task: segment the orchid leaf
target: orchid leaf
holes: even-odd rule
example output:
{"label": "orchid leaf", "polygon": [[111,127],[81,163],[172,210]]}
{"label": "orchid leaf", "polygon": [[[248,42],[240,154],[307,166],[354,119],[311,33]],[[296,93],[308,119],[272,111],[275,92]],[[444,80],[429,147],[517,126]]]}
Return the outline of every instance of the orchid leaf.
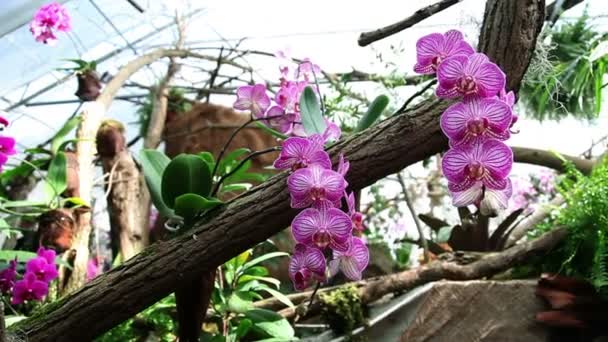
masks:
{"label": "orchid leaf", "polygon": [[389,103],[389,98],[384,95],[380,95],[373,100],[369,107],[367,112],[362,117],[354,131],[355,132],[359,132],[364,130],[370,127],[375,123],[385,110]]}
{"label": "orchid leaf", "polygon": [[322,134],[326,128],[326,124],[323,117],[318,99],[312,87],[307,86],[302,93],[300,100],[300,107],[302,123],[305,131],[308,135],[317,134]]}

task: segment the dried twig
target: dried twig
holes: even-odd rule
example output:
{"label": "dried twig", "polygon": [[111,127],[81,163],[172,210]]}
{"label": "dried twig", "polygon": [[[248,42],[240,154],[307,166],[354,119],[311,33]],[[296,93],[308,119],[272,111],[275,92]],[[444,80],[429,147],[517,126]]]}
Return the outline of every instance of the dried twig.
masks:
{"label": "dried twig", "polygon": [[418,10],[411,16],[401,21],[373,31],[362,33],[359,38],[358,41],[359,46],[364,47],[376,41],[383,39],[406,29],[428,18],[433,15],[442,11],[463,0],[442,0],[442,1]]}

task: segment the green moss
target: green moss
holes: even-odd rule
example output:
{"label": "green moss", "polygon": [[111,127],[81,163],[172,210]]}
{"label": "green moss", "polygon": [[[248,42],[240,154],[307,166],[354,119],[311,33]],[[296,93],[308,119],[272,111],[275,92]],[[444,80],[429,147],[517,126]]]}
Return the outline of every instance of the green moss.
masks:
{"label": "green moss", "polygon": [[348,286],[336,290],[326,294],[321,294],[320,298],[322,306],[322,319],[327,322],[334,331],[339,334],[350,334],[354,328],[360,325],[364,322],[364,315],[363,306],[356,287],[354,286]]}

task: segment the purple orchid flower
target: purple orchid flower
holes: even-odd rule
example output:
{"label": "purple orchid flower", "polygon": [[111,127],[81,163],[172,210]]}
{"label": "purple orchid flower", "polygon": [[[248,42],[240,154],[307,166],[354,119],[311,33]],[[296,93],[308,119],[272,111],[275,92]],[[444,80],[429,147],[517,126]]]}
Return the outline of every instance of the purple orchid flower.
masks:
{"label": "purple orchid flower", "polygon": [[326,128],[323,134],[323,135],[325,142],[330,141],[338,141],[342,133],[341,128],[336,124],[326,118],[324,118],[326,124]]}
{"label": "purple orchid flower", "polygon": [[235,109],[242,110],[249,110],[254,117],[258,118],[262,118],[270,105],[270,99],[266,92],[266,86],[262,84],[258,84],[251,86],[242,86],[237,89],[237,99],[233,106]]}
{"label": "purple orchid flower", "polygon": [[451,192],[461,192],[474,186],[477,181],[481,181],[484,186],[491,189],[502,190],[507,186],[507,177],[511,170],[513,159],[513,155],[512,151],[508,146],[501,142],[496,140],[488,140],[481,143],[468,146],[464,145],[457,146],[449,150],[444,156],[442,163],[443,173],[449,182],[448,187]]}
{"label": "purple orchid flower", "polygon": [[312,208],[308,208],[299,213],[294,219],[292,223],[292,233],[295,240],[299,243],[324,249],[328,246],[334,250],[346,251],[348,248],[348,241],[352,232],[352,223],[349,216],[338,208],[326,208],[320,209]]}
{"label": "purple orchid flower", "polygon": [[58,277],[58,272],[55,263],[55,259],[56,253],[52,250],[47,250],[42,247],[38,250],[38,255],[36,258],[29,260],[26,264],[26,272],[33,274],[41,281],[49,282]]}
{"label": "purple orchid flower", "polygon": [[361,280],[363,270],[366,268],[369,262],[369,252],[367,246],[360,238],[352,237],[347,251],[341,252],[336,250],[332,253],[334,259],[329,262],[329,270],[330,276],[334,276],[340,270],[349,280]]}
{"label": "purple orchid flower", "polygon": [[290,261],[288,270],[289,276],[297,290],[303,290],[308,287],[313,279],[320,281],[325,280],[326,263],[324,255],[319,249],[301,244],[297,244],[293,255]]}
{"label": "purple orchid flower", "polygon": [[13,294],[11,302],[13,305],[20,304],[26,301],[36,300],[40,300],[48,294],[48,283],[43,281],[38,280],[35,274],[28,272],[26,272],[23,279],[15,283],[13,287]]}
{"label": "purple orchid flower", "polygon": [[446,59],[452,56],[459,55],[467,56],[472,54],[476,51],[463,39],[463,35],[460,31],[454,30],[450,30],[444,34],[434,33],[421,37],[416,44],[417,62],[414,68],[415,72],[423,74],[434,74],[441,63]]}
{"label": "purple orchid flower", "polygon": [[330,169],[327,169],[315,164],[305,168],[297,170],[287,178],[288,188],[291,195],[291,206],[294,208],[304,208],[313,205],[321,205],[325,202],[329,202],[338,207],[346,185],[346,183],[342,175],[337,172]]}
{"label": "purple orchid flower", "polygon": [[16,260],[11,260],[8,267],[0,272],[0,293],[9,293],[12,288],[13,287],[16,275],[16,267],[17,263]]}
{"label": "purple orchid flower", "polygon": [[[516,101],[515,95],[513,91],[506,92],[505,89],[501,89],[501,90],[498,95],[498,99],[510,107],[509,108],[512,110],[515,104],[515,99]],[[511,128],[517,122],[519,117],[516,113],[512,111],[512,119],[510,126]]]}
{"label": "purple orchid flower", "polygon": [[469,96],[492,97],[498,94],[505,86],[505,75],[497,65],[489,61],[488,57],[484,54],[480,53],[476,53],[468,56],[462,55],[452,56],[442,62],[437,71],[437,76],[439,83],[436,91],[436,95],[442,98],[454,98],[460,96]]}
{"label": "purple orchid flower", "polygon": [[507,140],[510,136],[509,128],[512,121],[512,115],[510,107],[500,100],[493,98],[473,98],[455,104],[451,106],[442,114],[440,124],[443,132],[449,138],[451,146],[481,142],[488,138],[492,138],[500,140]]}
{"label": "purple orchid flower", "polygon": [[305,168],[311,165],[318,165],[325,169],[331,169],[331,162],[328,154],[323,150],[323,146],[318,144],[319,143],[306,138],[292,137],[285,140],[282,145],[282,149],[280,154],[273,164],[276,169],[290,169],[294,171],[301,168]]}
{"label": "purple orchid flower", "polygon": [[6,126],[5,127],[9,125],[9,122],[4,116],[0,115],[0,125]]}
{"label": "purple orchid flower", "polygon": [[486,187],[484,185],[481,181],[477,181],[469,188],[465,190],[457,192],[451,192],[453,200],[453,205],[457,207],[462,207],[474,204],[479,207],[482,214],[486,216],[496,216],[497,211],[508,208],[508,202],[512,195],[512,183],[510,178],[506,178],[506,184],[504,189],[494,189]]}
{"label": "purple orchid flower", "polygon": [[296,72],[300,76],[304,78],[307,82],[311,80],[314,80],[314,76],[316,75],[320,75],[321,71],[321,68],[317,65],[311,62],[312,61],[308,58],[303,58],[301,63],[300,63]]}
{"label": "purple orchid flower", "polygon": [[356,211],[355,206],[356,208],[355,201],[355,197],[353,191],[349,194],[345,194],[348,210],[348,215],[350,216],[353,226],[354,231],[363,232],[365,228],[363,224],[363,213]]}
{"label": "purple orchid flower", "polygon": [[39,8],[35,15],[33,20],[30,24],[30,30],[37,42],[42,42],[45,44],[53,45],[57,39],[53,31],[56,30],[66,32],[71,29],[70,17],[68,14],[66,9],[60,4],[56,2],[52,2]]}

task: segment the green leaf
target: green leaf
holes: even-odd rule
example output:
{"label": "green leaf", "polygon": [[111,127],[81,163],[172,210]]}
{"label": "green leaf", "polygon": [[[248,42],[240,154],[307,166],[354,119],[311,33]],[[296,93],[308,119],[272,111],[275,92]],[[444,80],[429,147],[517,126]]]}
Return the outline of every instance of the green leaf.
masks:
{"label": "green leaf", "polygon": [[170,208],[174,208],[175,204],[176,198],[182,195],[191,193],[204,197],[209,195],[211,188],[211,175],[208,167],[205,161],[201,158],[195,155],[184,154],[180,154],[169,163],[162,174],[161,187],[161,192],[164,203]]}
{"label": "green leaf", "polygon": [[595,106],[595,111],[597,117],[600,114],[602,105],[602,95],[603,81],[605,69],[605,65],[603,60],[599,60],[597,70],[594,77],[595,81],[594,87],[595,93],[595,100],[594,98]]}
{"label": "green leaf", "polygon": [[229,296],[227,304],[229,312],[240,313],[245,313],[253,308],[253,302],[245,297],[245,294],[241,292],[234,292]]}
{"label": "green leaf", "polygon": [[[19,201],[7,201],[2,203],[2,207],[7,208],[12,208],[31,207],[47,207],[47,203],[43,202],[39,202],[26,200],[23,200]],[[0,199],[0,201],[5,201],[4,199]]]}
{"label": "green leaf", "polygon": [[197,194],[192,193],[188,193],[183,195],[178,196],[175,200],[175,204],[174,208],[177,215],[181,216],[186,224],[190,224],[197,214],[205,210],[211,209],[224,203],[220,201],[215,199],[208,199],[204,197]]}
{"label": "green leaf", "polygon": [[212,172],[214,167],[215,167],[215,160],[213,155],[209,152],[205,151],[206,152],[201,152],[197,154],[198,156],[204,160],[207,164],[209,168],[210,173]]}
{"label": "green leaf", "polygon": [[453,227],[449,226],[445,227],[440,228],[437,234],[436,242],[439,243],[444,243],[448,241],[450,237]]}
{"label": "green leaf", "polygon": [[291,308],[292,308],[296,307],[294,305],[288,297],[279,291],[276,290],[267,286],[260,286],[259,290],[268,292],[268,293],[281,302],[287,306]]}
{"label": "green leaf", "polygon": [[254,323],[249,319],[245,318],[240,321],[238,326],[236,330],[236,339],[237,341],[244,337],[248,332]]}
{"label": "green leaf", "polygon": [[271,128],[258,121],[255,122],[255,123],[257,127],[263,130],[273,136],[280,139],[284,140],[288,138],[288,136],[283,134],[282,133]]}
{"label": "green leaf", "polygon": [[317,134],[321,134],[326,130],[326,125],[321,112],[320,105],[316,95],[311,86],[307,86],[302,93],[300,100],[300,107],[302,122],[305,131],[308,135]]}
{"label": "green leaf", "polygon": [[27,318],[27,316],[15,315],[9,315],[5,317],[5,326],[8,327],[18,322]]}
{"label": "green leaf", "polygon": [[51,161],[48,171],[46,179],[45,188],[45,192],[47,197],[47,201],[50,202],[56,197],[63,193],[67,188],[67,159],[64,152],[58,152],[55,156]]}
{"label": "green leaf", "polygon": [[238,282],[239,284],[242,283],[255,280],[267,282],[274,285],[278,288],[280,285],[280,281],[277,279],[269,277],[257,276],[245,274],[241,276],[240,275]]}
{"label": "green leaf", "polygon": [[149,149],[145,149],[140,152],[140,158],[147,186],[150,192],[152,201],[161,216],[168,218],[174,216],[173,210],[170,209],[164,202],[162,198],[161,182],[163,173],[165,169],[171,160],[163,153],[156,150]]}
{"label": "green leaf", "polygon": [[254,324],[252,328],[256,331],[264,334],[268,336],[286,340],[292,339],[295,335],[295,333],[292,327],[288,321],[280,315],[272,311],[263,309],[254,309],[246,312],[245,316],[253,321]]}
{"label": "green leaf", "polygon": [[63,204],[72,204],[73,206],[82,207],[90,207],[90,206],[86,201],[79,197],[70,197],[62,200]]}
{"label": "green leaf", "polygon": [[79,125],[82,120],[82,116],[78,115],[68,120],[60,130],[54,136],[51,141],[51,151],[54,155],[57,152],[68,134]]}
{"label": "green leaf", "polygon": [[252,185],[248,183],[234,183],[236,184],[231,184],[223,185],[221,188],[221,192],[234,192],[245,191],[251,188]]}
{"label": "green leaf", "polygon": [[244,274],[255,276],[265,276],[269,274],[269,273],[266,267],[260,266],[252,266],[254,267],[249,267],[246,269],[244,269]]}
{"label": "green leaf", "polygon": [[288,256],[289,254],[285,252],[272,252],[263,255],[252,260],[243,265],[243,269],[245,270],[262,262],[273,258],[279,257]]}
{"label": "green leaf", "polygon": [[382,114],[388,105],[389,101],[388,97],[384,95],[380,95],[373,100],[369,107],[367,112],[362,117],[354,131],[356,133],[364,130],[372,126],[378,119]]}

